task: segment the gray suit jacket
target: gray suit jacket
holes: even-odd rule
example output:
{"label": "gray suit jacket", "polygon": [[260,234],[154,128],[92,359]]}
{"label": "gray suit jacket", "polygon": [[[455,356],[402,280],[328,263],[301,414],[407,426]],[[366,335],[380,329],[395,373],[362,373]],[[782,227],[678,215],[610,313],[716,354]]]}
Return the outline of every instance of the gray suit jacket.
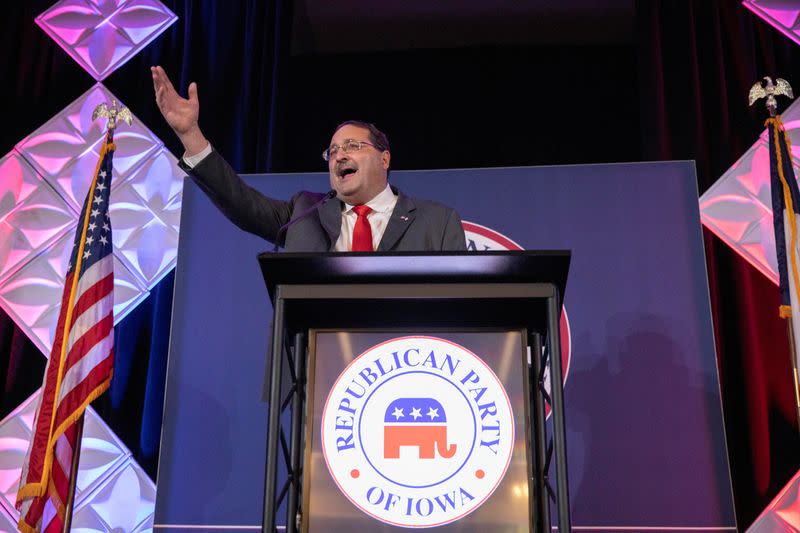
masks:
{"label": "gray suit jacket", "polygon": [[[270,198],[248,186],[215,150],[192,169],[180,160],[179,164],[227,217],[240,228],[274,243],[282,226],[303,213],[325,195],[304,191],[296,193],[289,202]],[[434,202],[410,198],[392,186],[398,199],[377,251],[466,251],[465,237],[459,216],[453,209]],[[333,251],[341,230],[341,218],[342,202],[334,197],[285,231],[278,243],[290,252],[316,252]]]}

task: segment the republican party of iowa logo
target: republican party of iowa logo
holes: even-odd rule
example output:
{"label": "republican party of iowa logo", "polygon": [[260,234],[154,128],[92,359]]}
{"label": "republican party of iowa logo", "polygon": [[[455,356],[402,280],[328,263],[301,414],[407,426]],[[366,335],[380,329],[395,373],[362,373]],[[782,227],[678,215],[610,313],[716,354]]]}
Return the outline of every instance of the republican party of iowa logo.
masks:
{"label": "republican party of iowa logo", "polygon": [[410,528],[433,527],[459,520],[476,509],[488,499],[505,475],[512,455],[514,440],[514,421],[509,399],[497,376],[479,357],[460,345],[436,337],[410,336],[391,340],[369,349],[358,357],[342,372],[328,396],[322,416],[321,439],[326,464],[337,486],[353,504],[367,514],[385,523]]}

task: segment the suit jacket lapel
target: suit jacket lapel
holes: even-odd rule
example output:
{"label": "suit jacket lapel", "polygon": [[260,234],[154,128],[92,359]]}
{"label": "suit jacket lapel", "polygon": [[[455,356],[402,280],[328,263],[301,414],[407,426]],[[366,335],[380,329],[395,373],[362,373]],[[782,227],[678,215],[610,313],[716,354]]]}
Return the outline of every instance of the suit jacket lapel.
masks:
{"label": "suit jacket lapel", "polygon": [[342,218],[341,212],[342,208],[342,204],[339,199],[334,198],[325,203],[318,209],[321,225],[327,234],[330,243],[329,250],[333,250],[341,232]]}
{"label": "suit jacket lapel", "polygon": [[392,189],[398,196],[397,202],[389,220],[385,231],[379,244],[377,251],[390,251],[410,226],[415,217],[415,212],[416,207],[412,199],[406,196],[396,188],[392,187]]}

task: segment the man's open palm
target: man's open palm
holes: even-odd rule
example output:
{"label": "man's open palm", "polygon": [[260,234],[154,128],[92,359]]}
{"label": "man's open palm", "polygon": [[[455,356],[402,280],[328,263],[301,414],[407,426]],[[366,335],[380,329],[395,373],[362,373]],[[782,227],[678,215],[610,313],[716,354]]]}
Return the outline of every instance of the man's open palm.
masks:
{"label": "man's open palm", "polygon": [[197,128],[199,113],[199,102],[196,83],[192,82],[188,89],[188,99],[184,98],[179,95],[162,67],[158,66],[151,68],[153,80],[156,102],[163,116],[172,129],[180,136],[189,133],[192,129]]}

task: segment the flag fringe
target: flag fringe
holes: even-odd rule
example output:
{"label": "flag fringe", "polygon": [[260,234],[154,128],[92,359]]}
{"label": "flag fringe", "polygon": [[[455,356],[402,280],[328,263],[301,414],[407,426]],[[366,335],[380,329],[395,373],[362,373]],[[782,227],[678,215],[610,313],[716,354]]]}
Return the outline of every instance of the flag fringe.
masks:
{"label": "flag fringe", "polygon": [[[27,483],[21,487],[17,494],[17,501],[29,497],[39,497],[45,494],[51,472],[56,440],[62,435],[65,430],[81,416],[88,405],[108,388],[110,379],[102,383],[88,396],[86,401],[77,409],[61,424],[54,430],[54,426],[58,412],[57,408],[63,376],[67,344],[66,337],[72,326],[72,312],[79,275],[74,275],[66,311],[66,318],[64,324],[65,340],[61,345],[61,351],[54,395],[52,400],[53,405],[50,423],[50,437],[47,444],[41,476],[38,482]],[[107,153],[116,149],[109,130],[101,148],[98,160],[89,189],[89,194],[93,194],[96,188],[98,174],[103,161]],[[90,205],[86,205],[75,268],[76,274],[80,272],[82,266],[86,235],[90,214]]]}
{"label": "flag fringe", "polygon": [[34,526],[31,526],[24,521],[24,517],[21,516],[17,524],[18,530],[22,533],[39,533],[38,528]]}
{"label": "flag fringe", "polygon": [[[796,293],[800,288],[800,275],[798,272],[798,266],[796,258],[797,242],[797,227],[795,213],[790,189],[783,170],[783,164],[778,132],[782,132],[786,144],[787,152],[791,151],[791,146],[788,134],[785,129],[779,115],[774,117],[768,118],[765,122],[765,126],[770,124],[774,125],[774,141],[777,160],[777,168],[783,191],[784,204],[790,227],[790,250],[787,254],[791,268],[791,274],[794,282],[795,292],[794,297],[796,302],[800,302],[800,296]],[[784,318],[791,317],[791,308],[788,309],[788,314],[783,308],[789,306],[782,306],[779,310],[779,315]]]}
{"label": "flag fringe", "polygon": [[48,445],[48,453],[45,457],[44,471],[47,475],[42,475],[43,479],[39,482],[35,483],[29,483],[20,488],[17,494],[17,498],[35,497],[44,496],[50,483],[45,484],[45,480],[49,480],[52,467],[53,453],[49,451],[54,449],[56,440],[65,432],[67,428],[76,422],[84,413],[89,404],[96,399],[109,388],[114,371],[108,379],[104,381],[88,395],[85,401],[58,426],[53,434],[53,438]]}

